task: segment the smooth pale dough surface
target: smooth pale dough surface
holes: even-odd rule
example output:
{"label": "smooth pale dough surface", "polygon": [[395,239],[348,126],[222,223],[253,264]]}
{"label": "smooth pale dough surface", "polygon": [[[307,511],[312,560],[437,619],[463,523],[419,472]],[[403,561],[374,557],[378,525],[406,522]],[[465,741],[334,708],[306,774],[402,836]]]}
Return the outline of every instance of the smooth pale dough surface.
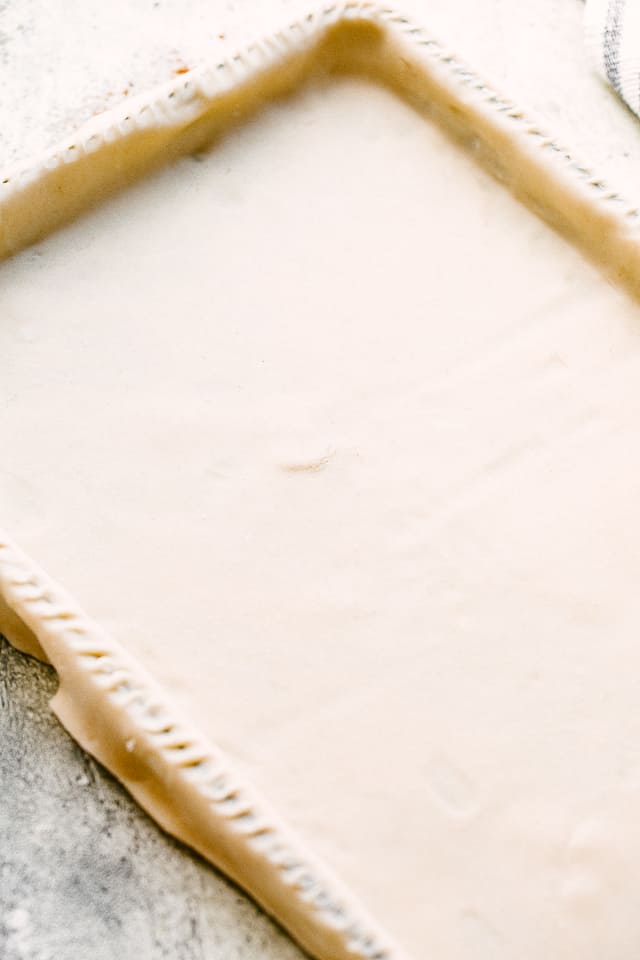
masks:
{"label": "smooth pale dough surface", "polygon": [[275,106],[207,154],[184,160],[0,268],[0,503],[2,524],[28,552],[149,668],[353,888],[414,957],[444,960],[635,959],[640,935],[640,593],[640,310],[430,126],[387,92],[346,80]]}

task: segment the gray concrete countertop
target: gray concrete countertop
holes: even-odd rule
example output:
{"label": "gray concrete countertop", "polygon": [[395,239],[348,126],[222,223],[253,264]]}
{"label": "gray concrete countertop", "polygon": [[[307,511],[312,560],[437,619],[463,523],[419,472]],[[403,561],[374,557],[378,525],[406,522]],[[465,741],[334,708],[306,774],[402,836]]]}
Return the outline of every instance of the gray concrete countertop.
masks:
{"label": "gray concrete countertop", "polygon": [[134,803],[119,784],[72,741],[49,710],[48,702],[57,687],[54,671],[17,652],[0,637],[0,957],[4,960],[252,960],[300,960],[302,954],[258,908],[206,863],[161,831]]}
{"label": "gray concrete countertop", "polygon": [[[48,700],[57,686],[53,671],[12,650],[0,637],[0,960],[295,960],[303,955],[250,901],[203,861],[166,836],[130,799],[123,789],[72,742],[49,711]],[[211,56],[220,55],[311,5],[303,0],[115,0],[0,0],[0,166],[31,156],[67,134],[88,117]],[[474,64],[496,78],[511,95],[531,104],[569,143],[574,143],[623,189],[639,198],[640,125],[589,70],[582,43],[580,0],[533,0],[525,5],[506,0],[399,0],[398,5],[416,14],[442,36],[456,39],[456,48]],[[2,520],[2,471],[9,468],[0,455],[0,524]]]}

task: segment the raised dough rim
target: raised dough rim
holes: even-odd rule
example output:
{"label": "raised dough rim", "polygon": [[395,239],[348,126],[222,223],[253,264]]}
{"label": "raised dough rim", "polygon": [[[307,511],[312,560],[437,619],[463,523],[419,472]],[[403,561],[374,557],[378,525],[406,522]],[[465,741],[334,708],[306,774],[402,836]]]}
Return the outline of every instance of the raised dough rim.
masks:
{"label": "raised dough rim", "polygon": [[[90,121],[75,137],[4,176],[0,185],[0,258],[37,239],[94,200],[157,163],[174,141],[182,153],[194,147],[203,130],[190,137],[198,120],[209,117],[207,140],[234,107],[234,94],[248,90],[252,107],[301,82],[326,44],[335,44],[342,69],[353,51],[353,69],[375,75],[431,113],[544,218],[569,236],[636,295],[640,290],[640,210],[629,205],[507,99],[498,94],[425,31],[394,10],[365,0],[343,0],[315,11],[221,63],[202,66],[175,81]],[[404,954],[377,926],[349,891],[310,853],[288,827],[248,785],[240,781],[223,754],[196,729],[183,722],[152,677],[0,530],[0,616],[17,646],[52,662],[61,681],[52,709],[75,739],[121,779],[140,804],[167,830],[192,846],[244,887],[318,960],[402,960]],[[364,60],[357,52],[353,28],[370,30]],[[142,166],[128,167],[126,151],[133,143],[142,148]],[[13,614],[33,633],[18,635]],[[272,77],[269,97],[254,93]]]}

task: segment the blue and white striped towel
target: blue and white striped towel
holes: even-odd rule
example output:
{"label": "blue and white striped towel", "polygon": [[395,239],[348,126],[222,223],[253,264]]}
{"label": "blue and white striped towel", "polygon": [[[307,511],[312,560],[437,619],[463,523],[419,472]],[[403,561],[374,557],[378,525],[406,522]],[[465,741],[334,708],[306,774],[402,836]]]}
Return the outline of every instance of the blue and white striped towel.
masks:
{"label": "blue and white striped towel", "polygon": [[640,0],[586,0],[585,25],[587,42],[598,69],[632,110],[640,116]]}

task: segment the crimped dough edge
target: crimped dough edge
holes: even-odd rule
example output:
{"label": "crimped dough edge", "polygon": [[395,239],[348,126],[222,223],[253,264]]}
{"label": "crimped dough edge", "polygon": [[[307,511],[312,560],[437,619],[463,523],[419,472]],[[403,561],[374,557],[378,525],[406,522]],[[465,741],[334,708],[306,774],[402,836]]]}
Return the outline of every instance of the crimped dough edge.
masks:
{"label": "crimped dough edge", "polygon": [[[88,122],[71,139],[0,177],[0,259],[18,251],[155,167],[198,148],[269,101],[290,92],[315,75],[354,72],[382,82],[441,125],[528,206],[575,243],[603,269],[637,296],[640,291],[640,212],[579,162],[512,102],[495,91],[427,32],[391,8],[359,0],[345,0],[316,10],[222,62],[205,65]],[[78,743],[107,767],[162,827],[195,849],[244,888],[317,960],[408,960],[335,876],[311,854],[268,804],[237,776],[223,752],[183,720],[157,683],[119,643],[109,636],[0,529],[0,627],[16,647],[54,665],[61,683],[51,708]]]}

